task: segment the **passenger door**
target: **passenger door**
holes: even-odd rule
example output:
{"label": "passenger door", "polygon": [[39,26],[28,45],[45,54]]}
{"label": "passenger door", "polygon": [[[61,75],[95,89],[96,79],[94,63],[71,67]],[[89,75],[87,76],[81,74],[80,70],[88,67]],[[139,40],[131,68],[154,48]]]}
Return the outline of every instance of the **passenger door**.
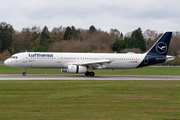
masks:
{"label": "passenger door", "polygon": [[22,63],[27,63],[27,58],[28,60],[27,53],[24,53],[22,56]]}
{"label": "passenger door", "polygon": [[59,55],[57,57],[57,63],[62,63],[62,57],[63,56]]}

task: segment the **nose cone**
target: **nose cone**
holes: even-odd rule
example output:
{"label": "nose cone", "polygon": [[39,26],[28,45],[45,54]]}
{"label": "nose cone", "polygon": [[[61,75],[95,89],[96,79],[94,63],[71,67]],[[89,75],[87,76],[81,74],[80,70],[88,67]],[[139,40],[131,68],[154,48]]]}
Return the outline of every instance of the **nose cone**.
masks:
{"label": "nose cone", "polygon": [[10,61],[8,59],[4,61],[4,63],[7,67],[8,66],[10,65]]}
{"label": "nose cone", "polygon": [[15,61],[11,59],[8,59],[4,61],[4,64],[7,65],[5,66],[16,67],[16,62]]}

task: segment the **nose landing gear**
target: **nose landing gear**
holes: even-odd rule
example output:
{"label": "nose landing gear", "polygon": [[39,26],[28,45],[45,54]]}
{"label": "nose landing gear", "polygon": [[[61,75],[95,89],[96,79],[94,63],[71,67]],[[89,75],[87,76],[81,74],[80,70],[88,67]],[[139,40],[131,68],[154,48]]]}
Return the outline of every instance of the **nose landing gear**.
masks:
{"label": "nose landing gear", "polygon": [[25,71],[21,74],[24,76],[26,76],[26,69],[23,70]]}

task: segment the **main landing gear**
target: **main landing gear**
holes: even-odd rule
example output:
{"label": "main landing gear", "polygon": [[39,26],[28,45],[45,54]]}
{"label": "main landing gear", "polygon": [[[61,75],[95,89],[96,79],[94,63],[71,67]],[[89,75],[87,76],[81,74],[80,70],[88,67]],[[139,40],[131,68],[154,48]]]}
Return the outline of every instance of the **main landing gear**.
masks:
{"label": "main landing gear", "polygon": [[88,70],[85,74],[85,76],[94,76],[96,74],[94,72],[90,72]]}
{"label": "main landing gear", "polygon": [[26,76],[26,69],[23,70],[25,71],[21,74],[24,76]]}

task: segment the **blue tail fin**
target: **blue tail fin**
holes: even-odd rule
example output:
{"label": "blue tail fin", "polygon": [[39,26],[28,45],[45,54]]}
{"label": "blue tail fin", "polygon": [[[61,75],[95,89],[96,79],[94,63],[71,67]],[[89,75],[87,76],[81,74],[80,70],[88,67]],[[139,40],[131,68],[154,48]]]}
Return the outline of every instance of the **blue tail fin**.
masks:
{"label": "blue tail fin", "polygon": [[172,36],[172,32],[168,32],[164,33],[161,37],[152,47],[152,48],[146,53],[151,54],[166,55],[168,50],[170,41]]}
{"label": "blue tail fin", "polygon": [[166,56],[169,46],[170,41],[172,36],[172,32],[167,32],[165,33],[161,36],[161,37],[151,48],[147,53],[146,51],[145,57],[141,63],[140,63],[138,67],[142,67],[156,64],[160,63],[164,63],[165,62],[167,58]]}

